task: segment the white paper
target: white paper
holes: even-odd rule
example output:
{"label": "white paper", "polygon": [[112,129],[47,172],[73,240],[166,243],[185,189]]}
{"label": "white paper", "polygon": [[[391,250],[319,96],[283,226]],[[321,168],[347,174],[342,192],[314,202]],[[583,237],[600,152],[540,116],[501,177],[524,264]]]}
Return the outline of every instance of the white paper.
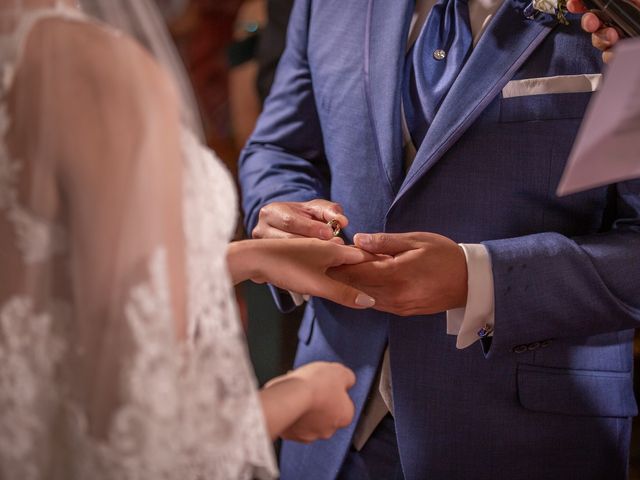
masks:
{"label": "white paper", "polygon": [[605,73],[602,89],[596,93],[589,106],[558,188],[557,195],[565,195],[603,185],[640,177],[640,39],[635,38],[622,41],[616,48],[614,59]]}

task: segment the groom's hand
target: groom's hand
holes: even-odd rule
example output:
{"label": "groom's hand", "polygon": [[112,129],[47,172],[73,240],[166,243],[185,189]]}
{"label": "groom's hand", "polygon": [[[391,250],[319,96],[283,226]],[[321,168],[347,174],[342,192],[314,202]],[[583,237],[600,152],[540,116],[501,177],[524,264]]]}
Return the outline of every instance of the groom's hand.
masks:
{"label": "groom's hand", "polygon": [[465,306],[467,295],[467,271],[465,255],[461,247],[448,238],[433,233],[405,233],[401,234],[382,233],[378,234],[357,234],[354,239],[356,246],[366,251],[384,256],[374,261],[356,265],[342,266],[329,271],[330,276],[340,281],[351,285],[376,299],[375,309],[404,316],[436,313]]}
{"label": "groom's hand", "polygon": [[276,202],[266,205],[260,210],[258,223],[252,232],[252,237],[256,239],[269,238],[297,238],[304,237],[331,240],[338,243],[344,243],[339,237],[334,237],[332,227],[326,223],[336,219],[342,228],[347,226],[348,220],[339,204],[321,199],[317,199],[306,202]]}

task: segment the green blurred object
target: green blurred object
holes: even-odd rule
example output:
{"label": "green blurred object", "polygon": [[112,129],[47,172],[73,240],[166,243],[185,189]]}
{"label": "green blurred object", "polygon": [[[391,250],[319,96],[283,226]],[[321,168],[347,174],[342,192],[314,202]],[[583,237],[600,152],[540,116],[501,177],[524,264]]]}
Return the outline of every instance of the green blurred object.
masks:
{"label": "green blurred object", "polygon": [[251,359],[260,385],[281,373],[282,316],[276,307],[267,285],[258,285],[251,282],[247,282],[242,285],[248,313],[248,329],[247,336]]}
{"label": "green blurred object", "polygon": [[[244,39],[233,42],[227,47],[227,59],[230,67],[232,68],[243,64],[254,59],[258,43],[259,35],[254,33]],[[251,24],[256,26],[256,32],[257,30],[257,24]]]}

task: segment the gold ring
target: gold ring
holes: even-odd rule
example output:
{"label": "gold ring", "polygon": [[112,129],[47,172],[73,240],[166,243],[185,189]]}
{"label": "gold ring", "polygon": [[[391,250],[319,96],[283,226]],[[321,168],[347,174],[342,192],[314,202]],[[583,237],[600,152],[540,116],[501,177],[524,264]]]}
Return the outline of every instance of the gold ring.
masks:
{"label": "gold ring", "polygon": [[334,237],[338,237],[340,235],[341,231],[341,226],[338,220],[337,219],[333,219],[330,221],[326,223],[331,227],[333,232],[332,232]]}

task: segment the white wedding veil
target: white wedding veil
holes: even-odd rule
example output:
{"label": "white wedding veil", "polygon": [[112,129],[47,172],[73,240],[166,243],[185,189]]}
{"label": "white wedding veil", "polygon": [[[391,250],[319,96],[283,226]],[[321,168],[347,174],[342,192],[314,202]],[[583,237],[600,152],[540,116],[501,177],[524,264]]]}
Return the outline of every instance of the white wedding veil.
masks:
{"label": "white wedding veil", "polygon": [[157,9],[149,0],[0,0],[0,480],[203,479],[269,478],[277,474],[226,268],[226,245],[234,231],[237,201],[230,177],[215,158],[203,148],[199,117],[188,80]]}
{"label": "white wedding veil", "polygon": [[[157,7],[152,0],[0,0],[0,31],[6,35],[27,27],[20,19],[32,12],[48,9],[57,9],[69,16],[75,11],[118,32],[122,32],[142,45],[148,54],[161,65],[165,72],[169,74],[172,82],[179,92],[182,122],[201,137],[201,122],[191,86],[181,61]],[[43,65],[40,73],[46,81],[46,76],[67,67],[65,60],[72,56],[76,47],[81,49],[82,45],[59,45],[65,49],[65,55],[58,55],[48,59],[50,63]],[[174,6],[174,0],[163,0],[163,9],[170,12],[179,7],[179,2]],[[134,77],[137,73],[146,74],[136,67],[137,59],[132,56],[130,74]]]}
{"label": "white wedding veil", "polygon": [[[56,8],[71,13],[75,10],[118,31],[122,32],[137,40],[170,75],[180,93],[184,116],[183,119],[193,131],[200,132],[200,121],[192,90],[182,63],[156,5],[150,0],[0,0],[0,28],[6,33],[20,27],[25,28],[18,22],[27,12],[50,8]],[[171,12],[180,7],[182,2],[174,0],[161,0],[163,11]],[[64,59],[56,58],[58,62]],[[71,54],[73,49],[66,53]]]}

